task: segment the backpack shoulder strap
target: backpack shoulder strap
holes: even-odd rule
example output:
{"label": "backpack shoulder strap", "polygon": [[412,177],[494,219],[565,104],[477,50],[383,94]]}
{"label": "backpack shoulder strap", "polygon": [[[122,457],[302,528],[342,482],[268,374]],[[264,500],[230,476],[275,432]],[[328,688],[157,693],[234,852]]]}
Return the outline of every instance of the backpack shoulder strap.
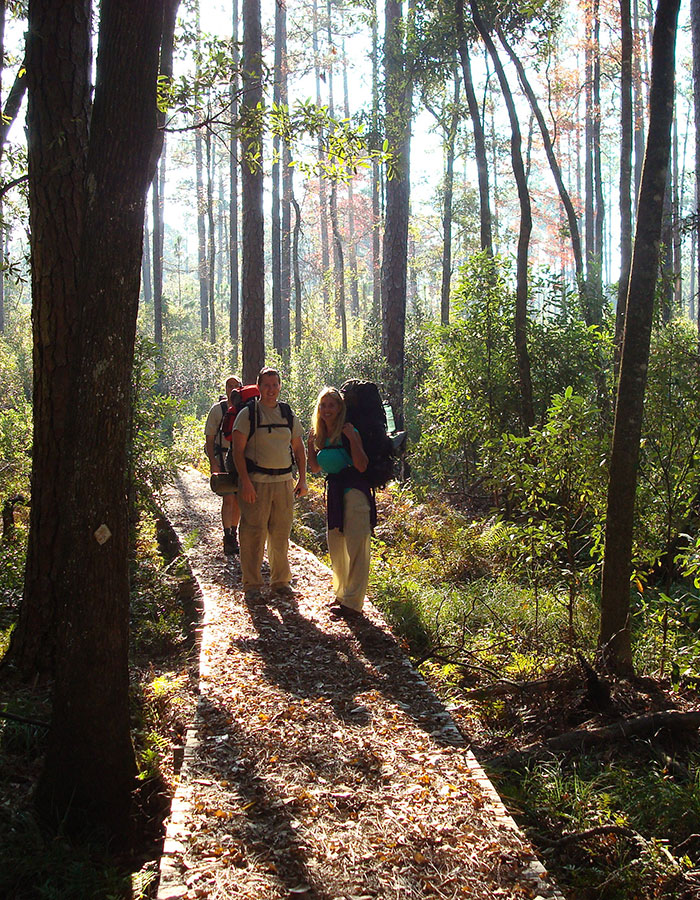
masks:
{"label": "backpack shoulder strap", "polygon": [[245,403],[242,408],[247,408],[249,412],[249,440],[252,438],[259,423],[259,412],[256,400],[256,398],[252,398]]}
{"label": "backpack shoulder strap", "polygon": [[291,433],[293,431],[293,427],[294,415],[289,404],[283,401],[279,401],[279,406],[283,416],[287,420],[288,426]]}

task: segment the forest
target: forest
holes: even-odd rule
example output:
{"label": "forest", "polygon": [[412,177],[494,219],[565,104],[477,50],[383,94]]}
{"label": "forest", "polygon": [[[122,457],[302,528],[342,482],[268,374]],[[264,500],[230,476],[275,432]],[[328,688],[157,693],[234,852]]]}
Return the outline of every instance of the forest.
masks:
{"label": "forest", "polygon": [[[0,897],[154,897],[157,885],[134,846],[134,809],[165,802],[176,779],[165,758],[193,697],[179,677],[192,653],[190,610],[183,611],[184,551],[170,559],[160,553],[163,492],[186,466],[209,474],[204,449],[204,420],[232,372],[251,384],[264,364],[281,371],[283,394],[308,430],[318,390],[354,377],[377,382],[408,442],[393,482],[379,493],[369,595],[426,681],[453,712],[510,811],[569,898],[693,898],[700,894],[700,333],[698,207],[700,168],[700,5],[672,0],[407,1],[159,0],[0,0],[0,219],[2,255],[0,286],[0,771]],[[297,504],[292,539],[326,560],[322,481],[312,479],[310,494]]]}

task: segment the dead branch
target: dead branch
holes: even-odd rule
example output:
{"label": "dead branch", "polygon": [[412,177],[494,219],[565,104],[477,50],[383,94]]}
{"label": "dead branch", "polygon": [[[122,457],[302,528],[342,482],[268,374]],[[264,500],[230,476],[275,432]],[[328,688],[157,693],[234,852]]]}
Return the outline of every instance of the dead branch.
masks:
{"label": "dead branch", "polygon": [[700,727],[700,711],[684,712],[670,710],[636,717],[596,729],[571,731],[539,743],[486,760],[485,764],[491,768],[506,769],[519,769],[545,756],[572,751],[580,751],[593,746],[632,738],[653,736],[662,729],[678,731],[690,731]]}

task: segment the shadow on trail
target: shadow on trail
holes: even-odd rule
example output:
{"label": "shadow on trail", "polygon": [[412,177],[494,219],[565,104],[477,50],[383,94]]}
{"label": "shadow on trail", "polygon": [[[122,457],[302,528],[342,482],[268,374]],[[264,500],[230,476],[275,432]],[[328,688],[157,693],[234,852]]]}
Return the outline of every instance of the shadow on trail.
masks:
{"label": "shadow on trail", "polygon": [[359,727],[371,722],[371,712],[355,699],[370,691],[379,691],[440,745],[464,745],[464,739],[456,729],[443,705],[412,666],[393,637],[364,616],[344,624],[344,634],[328,632],[300,613],[296,599],[273,597],[265,601],[245,602],[257,634],[255,638],[233,640],[231,644],[243,652],[255,653],[262,659],[268,679],[297,698],[317,699],[326,697],[338,719]]}
{"label": "shadow on trail", "polygon": [[[296,828],[293,805],[258,770],[255,760],[256,736],[238,727],[227,708],[204,696],[199,703],[200,726],[197,774],[228,782],[227,808],[214,810],[217,832],[217,840],[220,845],[227,844],[219,838],[223,834],[229,836],[233,847],[242,846],[246,859],[255,861],[291,896],[301,894],[309,900],[333,900],[332,896],[315,883],[319,878],[309,871],[307,850]],[[236,885],[236,866],[229,868],[231,885],[218,885],[233,891]],[[206,786],[198,802],[207,805]],[[202,840],[208,840],[211,836],[203,833]],[[200,776],[200,784],[206,784]]]}

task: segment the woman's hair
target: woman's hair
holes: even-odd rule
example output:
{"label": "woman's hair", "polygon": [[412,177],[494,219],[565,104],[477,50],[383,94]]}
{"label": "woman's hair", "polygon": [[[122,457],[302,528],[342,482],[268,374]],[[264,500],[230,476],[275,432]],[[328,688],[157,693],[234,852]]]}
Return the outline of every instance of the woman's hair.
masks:
{"label": "woman's hair", "polygon": [[[321,450],[325,445],[327,439],[333,444],[339,443],[342,431],[346,418],[346,408],[344,399],[339,390],[333,387],[326,386],[321,391],[318,396],[313,414],[312,423],[314,434],[314,442],[317,450]],[[323,399],[328,396],[332,396],[339,402],[339,411],[334,430],[331,434],[327,434],[325,424],[320,415],[320,406]]]}

